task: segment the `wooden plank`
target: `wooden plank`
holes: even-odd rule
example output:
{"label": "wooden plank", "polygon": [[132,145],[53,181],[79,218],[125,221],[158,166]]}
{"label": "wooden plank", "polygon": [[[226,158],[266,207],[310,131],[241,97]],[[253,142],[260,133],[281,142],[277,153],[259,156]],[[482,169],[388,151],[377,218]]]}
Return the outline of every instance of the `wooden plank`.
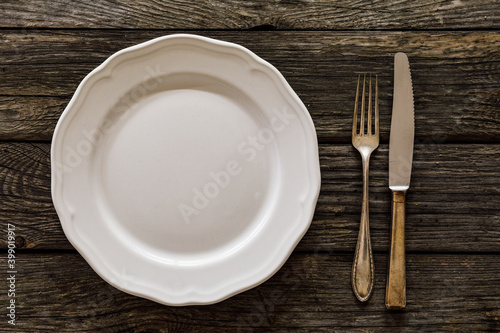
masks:
{"label": "wooden plank", "polygon": [[[2,331],[49,331],[64,332],[87,331],[159,331],[158,327],[163,327],[163,331],[230,332],[284,331],[289,332],[361,332],[382,330],[386,332],[445,332],[500,331],[500,255],[407,255],[407,309],[399,312],[388,312],[384,305],[385,282],[387,255],[375,255],[375,291],[369,302],[363,304],[357,301],[351,291],[350,280],[352,256],[323,253],[293,254],[280,271],[262,285],[217,304],[206,306],[171,307],[126,294],[114,288],[102,280],[77,253],[59,253],[22,254],[17,258],[16,291],[17,318],[15,327],[2,322]],[[7,305],[7,292],[0,294],[0,304]],[[2,253],[2,261],[7,257]]]}
{"label": "wooden plank", "polygon": [[[320,142],[350,142],[351,121],[357,73],[379,74],[381,122],[381,141],[387,143],[392,105],[393,56],[396,51],[408,52],[412,69],[415,98],[416,139],[423,142],[437,143],[448,142],[500,142],[500,114],[498,110],[498,98],[500,69],[497,51],[500,47],[500,32],[464,32],[448,33],[426,32],[365,32],[361,33],[280,31],[269,32],[203,31],[203,35],[242,44],[273,64],[281,71],[308,108],[313,118]],[[55,123],[80,81],[93,69],[113,53],[123,48],[165,34],[165,31],[115,31],[63,30],[22,33],[8,30],[0,33],[0,140],[50,140]]]}
{"label": "wooden plank", "polygon": [[69,101],[69,97],[35,96],[0,96],[0,140],[4,139],[13,140],[50,140],[59,117]]}
{"label": "wooden plank", "polygon": [[[407,249],[411,252],[496,252],[500,251],[500,190],[500,144],[447,145],[418,144],[415,149],[412,182],[407,198]],[[52,203],[50,188],[50,144],[38,143],[0,143],[0,182],[2,189],[0,196],[0,220],[12,223],[18,227],[18,247],[40,249],[73,249],[63,233]],[[358,233],[362,195],[361,161],[358,154],[350,144],[320,145],[320,159],[322,175],[322,187],[314,220],[308,232],[298,247],[298,251],[312,251],[318,247],[336,251],[353,251]],[[388,145],[381,145],[372,156],[370,179],[370,220],[374,251],[386,251],[388,247],[390,218],[390,192],[388,188],[387,171]],[[6,249],[6,239],[0,237],[0,248]]]}
{"label": "wooden plank", "polygon": [[1,5],[2,13],[1,27],[89,28],[165,29],[250,29],[254,28],[273,29],[325,29],[329,30],[394,29],[476,29],[500,27],[500,8],[496,2],[467,0],[448,2],[438,2],[427,0],[404,2],[368,1],[344,1],[339,3],[326,0],[306,1],[271,1],[273,2],[208,0],[198,1],[137,1],[133,2],[102,0],[87,3],[65,0],[44,1],[40,0],[6,2]]}

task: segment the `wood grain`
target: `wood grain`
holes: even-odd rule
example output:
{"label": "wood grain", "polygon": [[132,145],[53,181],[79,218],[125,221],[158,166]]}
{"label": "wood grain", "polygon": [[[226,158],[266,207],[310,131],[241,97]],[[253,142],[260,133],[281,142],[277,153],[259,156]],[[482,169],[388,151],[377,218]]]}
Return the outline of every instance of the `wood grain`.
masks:
{"label": "wood grain", "polygon": [[0,139],[9,140],[24,140],[28,139],[37,140],[50,140],[59,117],[69,101],[69,97],[35,96],[0,96]]}
{"label": "wood grain", "polygon": [[[500,204],[500,144],[471,145],[443,144],[438,145],[418,144],[415,149],[412,182],[407,198],[407,249],[411,252],[487,252],[500,251],[500,217],[498,208]],[[0,182],[2,189],[0,196],[0,219],[17,225],[20,247],[38,249],[73,249],[63,233],[51,200],[50,183],[50,145],[42,143],[0,143]],[[314,251],[318,249],[341,251],[353,251],[358,231],[362,196],[361,162],[358,154],[350,144],[330,145],[320,145],[320,158],[322,177],[322,186],[314,220],[308,232],[298,247],[298,251]],[[388,188],[388,145],[381,145],[373,155],[370,172],[370,222],[374,251],[384,251],[388,249],[390,218],[391,194]],[[0,238],[0,248],[6,249],[6,238]]]}
{"label": "wood grain", "polygon": [[[279,272],[264,284],[217,304],[206,306],[174,307],[165,306],[121,292],[103,281],[77,253],[53,253],[20,255],[17,262],[16,289],[18,293],[16,300],[18,317],[15,329],[1,322],[2,331],[111,332],[287,332],[370,332],[374,331],[395,332],[439,332],[500,331],[500,255],[407,255],[407,288],[408,308],[400,312],[387,312],[384,305],[385,279],[387,255],[375,255],[375,291],[369,302],[362,304],[355,299],[350,287],[350,275],[352,256],[324,253],[293,254]],[[8,304],[7,293],[0,293],[0,304]]]}
{"label": "wood grain", "polygon": [[[6,0],[0,6],[0,222],[16,224],[16,281],[17,327],[0,322],[1,332],[303,332],[500,332],[500,98],[500,7],[497,1],[449,0],[382,1],[278,0],[273,1],[179,0],[98,0],[89,2],[66,0]],[[310,111],[318,133],[322,179],[321,192],[312,226],[282,269],[270,281],[213,306],[169,307],[123,293],[103,281],[73,248],[63,233],[50,196],[50,142],[56,122],[82,79],[114,52],[150,39],[177,32],[193,33],[241,44],[279,68]],[[387,149],[392,101],[393,56],[398,50],[409,54],[415,94],[416,145],[411,188],[407,196],[407,310],[388,313],[384,305],[389,233],[391,195],[387,187]],[[350,274],[361,209],[361,164],[359,155],[349,143],[356,77],[360,72],[380,75],[381,146],[372,157],[370,219],[375,258],[375,293],[368,303],[360,304],[351,292]],[[7,291],[0,292],[0,306],[8,306]],[[6,249],[6,237],[0,237],[0,249]],[[1,253],[0,262],[6,263],[6,254]]]}
{"label": "wood grain", "polygon": [[487,29],[500,27],[500,8],[494,1],[478,1],[468,0],[437,2],[429,0],[386,2],[388,1],[348,1],[334,2],[326,0],[306,1],[235,1],[213,0],[191,1],[182,0],[156,1],[152,0],[130,1],[100,0],[87,3],[67,0],[54,0],[49,2],[41,0],[23,0],[14,2],[7,1],[1,4],[2,18],[0,27],[53,28],[116,28],[139,29],[312,29],[339,30],[388,29]]}
{"label": "wood grain", "polygon": [[[500,88],[500,61],[496,52],[500,47],[500,32],[463,32],[449,33],[427,32],[357,32],[310,32],[290,31],[268,32],[198,31],[204,35],[238,43],[249,48],[273,64],[281,71],[307,107],[313,117],[320,142],[349,143],[357,73],[379,74],[382,143],[388,141],[392,105],[393,57],[396,51],[405,51],[409,55],[412,71],[415,100],[416,140],[428,143],[457,142],[500,142],[500,113],[498,109],[498,92]],[[22,33],[16,30],[7,30],[0,33],[0,140],[50,140],[57,120],[82,79],[115,51],[165,34],[164,31],[100,31],[48,30]]]}

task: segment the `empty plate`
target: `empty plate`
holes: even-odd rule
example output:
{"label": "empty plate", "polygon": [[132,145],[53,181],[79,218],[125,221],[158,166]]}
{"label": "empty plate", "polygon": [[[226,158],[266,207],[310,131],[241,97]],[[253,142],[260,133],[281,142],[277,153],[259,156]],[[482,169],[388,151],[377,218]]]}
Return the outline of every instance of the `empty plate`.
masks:
{"label": "empty plate", "polygon": [[208,304],[216,302],[257,285],[269,278],[282,266],[310,225],[320,188],[320,175],[317,140],[314,125],[306,108],[282,76],[273,66],[239,45],[193,35],[181,34],[162,37],[117,52],[87,76],[81,83],[57,124],[52,143],[52,190],[53,200],[66,236],[99,275],[118,289],[168,305]]}

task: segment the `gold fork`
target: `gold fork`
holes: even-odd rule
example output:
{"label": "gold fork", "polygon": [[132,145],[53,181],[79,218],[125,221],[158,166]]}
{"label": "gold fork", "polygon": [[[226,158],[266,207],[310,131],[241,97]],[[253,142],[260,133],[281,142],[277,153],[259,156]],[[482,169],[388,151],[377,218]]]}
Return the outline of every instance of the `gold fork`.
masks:
{"label": "gold fork", "polygon": [[[379,120],[378,97],[378,78],[376,75],[375,84],[375,90],[374,107],[375,111],[374,122],[374,128],[372,128],[372,79],[370,74],[369,81],[368,106],[366,119],[367,125],[365,130],[365,95],[366,75],[364,75],[362,92],[361,107],[360,111],[358,110],[359,93],[360,83],[360,75],[358,78],[353,119],[352,136],[352,144],[361,153],[363,172],[363,197],[360,226],[353,265],[352,272],[352,286],[354,293],[359,300],[363,302],[368,300],[372,294],[374,281],[374,267],[370,237],[369,222],[369,161],[371,153],[379,146]],[[358,111],[360,112],[359,132],[358,130]]]}

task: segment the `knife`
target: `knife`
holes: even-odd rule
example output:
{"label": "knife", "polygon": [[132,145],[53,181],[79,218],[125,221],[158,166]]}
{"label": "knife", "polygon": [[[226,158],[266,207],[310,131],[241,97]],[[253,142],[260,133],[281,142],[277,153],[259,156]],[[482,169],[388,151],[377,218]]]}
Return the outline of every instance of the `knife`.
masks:
{"label": "knife", "polygon": [[389,148],[389,187],[392,191],[392,232],[389,265],[387,281],[385,302],[388,309],[403,309],[406,305],[406,279],[405,256],[405,196],[410,184],[414,141],[414,109],[412,85],[409,63],[405,53],[396,53],[394,61],[394,82],[393,105],[391,124]]}

